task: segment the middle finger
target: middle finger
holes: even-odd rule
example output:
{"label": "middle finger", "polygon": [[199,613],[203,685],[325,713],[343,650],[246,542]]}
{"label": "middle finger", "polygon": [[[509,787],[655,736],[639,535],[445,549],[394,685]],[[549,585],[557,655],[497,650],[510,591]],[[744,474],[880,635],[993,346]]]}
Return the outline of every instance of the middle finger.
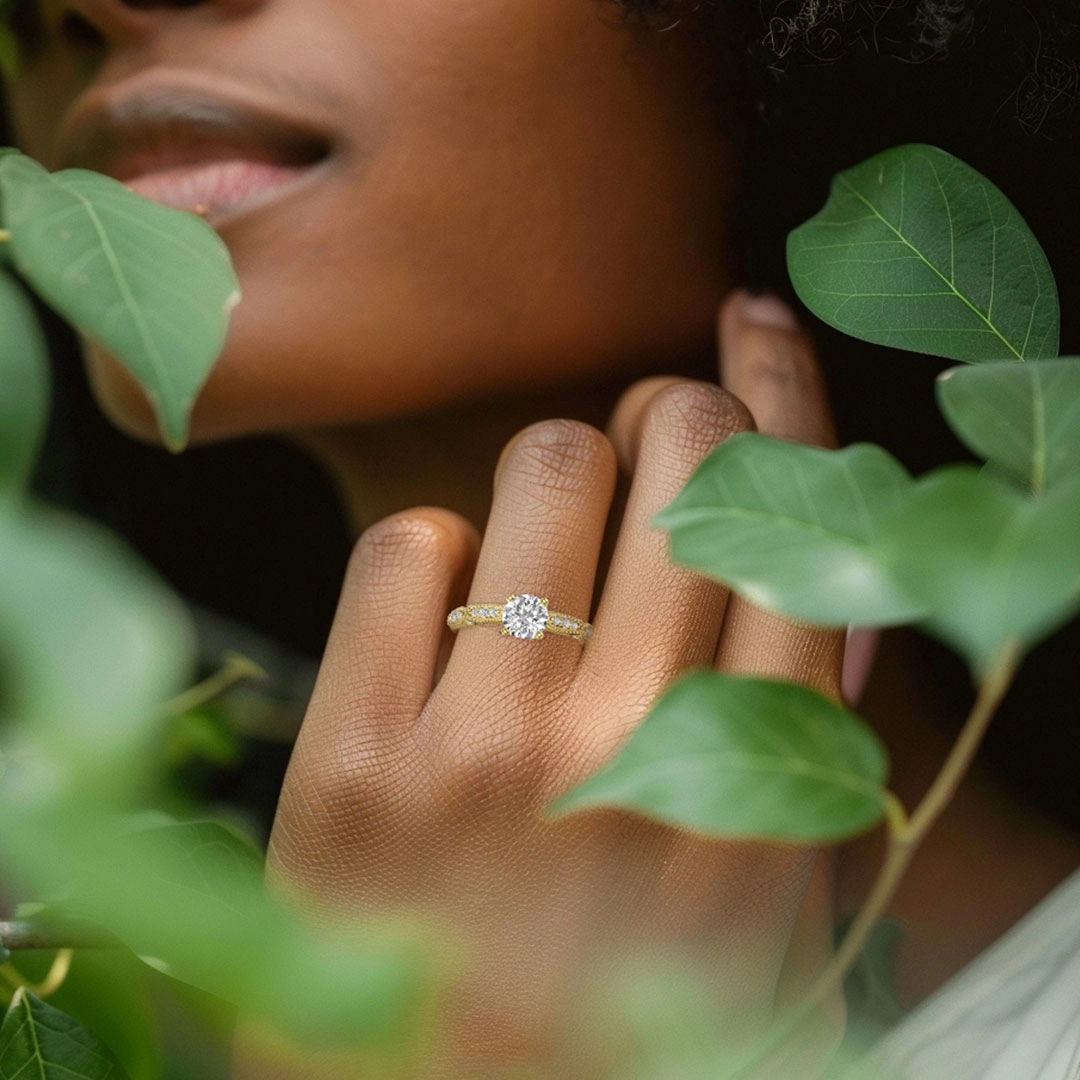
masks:
{"label": "middle finger", "polygon": [[[617,695],[629,708],[607,710],[607,730],[592,732],[602,742],[621,737],[673,678],[690,667],[710,664],[718,639],[728,594],[721,584],[670,560],[670,534],[651,525],[651,518],[674,498],[706,455],[726,437],[753,426],[745,406],[715,384],[694,380],[681,380],[661,387],[644,406],[644,416],[632,445],[620,447],[620,455],[635,472],[595,621],[595,633],[581,663],[578,677],[587,696],[604,690],[609,700],[613,671],[618,673]],[[626,394],[617,407],[610,428],[621,431],[620,408],[641,406],[636,395]]]}

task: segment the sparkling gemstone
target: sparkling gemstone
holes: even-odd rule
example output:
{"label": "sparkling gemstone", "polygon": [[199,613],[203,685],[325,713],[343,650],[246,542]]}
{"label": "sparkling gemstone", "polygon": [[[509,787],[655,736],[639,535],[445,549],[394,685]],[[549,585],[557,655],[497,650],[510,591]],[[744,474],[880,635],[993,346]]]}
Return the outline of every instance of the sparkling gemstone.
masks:
{"label": "sparkling gemstone", "polygon": [[515,597],[504,606],[502,619],[504,626],[512,636],[524,639],[535,639],[544,629],[548,620],[548,609],[539,597],[528,594],[522,594]]}

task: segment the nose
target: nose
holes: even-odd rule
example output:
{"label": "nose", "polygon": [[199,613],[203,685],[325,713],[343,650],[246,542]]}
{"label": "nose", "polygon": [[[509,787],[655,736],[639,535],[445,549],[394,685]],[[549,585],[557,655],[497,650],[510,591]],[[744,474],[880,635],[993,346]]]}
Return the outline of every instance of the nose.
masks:
{"label": "nose", "polygon": [[63,0],[62,6],[64,17],[72,17],[88,25],[110,42],[121,42],[142,36],[175,16],[177,11],[199,7],[216,8],[227,14],[247,14],[264,5],[269,0]]}

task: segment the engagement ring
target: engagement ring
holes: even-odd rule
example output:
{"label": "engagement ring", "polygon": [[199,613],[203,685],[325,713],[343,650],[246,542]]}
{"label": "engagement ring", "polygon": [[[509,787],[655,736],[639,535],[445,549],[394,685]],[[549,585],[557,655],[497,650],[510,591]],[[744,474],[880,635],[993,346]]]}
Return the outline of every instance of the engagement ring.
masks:
{"label": "engagement ring", "polygon": [[561,613],[548,611],[548,599],[529,594],[509,595],[505,604],[474,604],[455,608],[447,618],[447,624],[454,631],[470,626],[501,625],[503,635],[526,639],[541,639],[547,632],[575,638],[583,644],[592,635],[593,627],[586,621]]}

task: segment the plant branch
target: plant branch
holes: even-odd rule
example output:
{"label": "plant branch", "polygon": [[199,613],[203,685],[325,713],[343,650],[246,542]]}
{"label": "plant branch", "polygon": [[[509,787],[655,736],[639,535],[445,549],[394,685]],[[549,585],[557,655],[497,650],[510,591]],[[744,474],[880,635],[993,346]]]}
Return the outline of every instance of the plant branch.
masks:
{"label": "plant branch", "polygon": [[181,693],[164,706],[165,714],[171,716],[180,716],[202,705],[211,700],[245,678],[268,678],[267,673],[253,661],[237,652],[226,652],[224,666],[217,672],[198,684]]}
{"label": "plant branch", "polygon": [[967,773],[991,720],[1015,677],[1021,658],[1020,646],[1010,641],[1003,649],[980,682],[976,699],[960,734],[940,770],[913,814],[908,817],[898,799],[889,791],[886,817],[888,844],[882,866],[866,900],[829,964],[794,1011],[725,1076],[725,1080],[736,1080],[794,1034],[826,999],[841,986],[844,978],[864,948],[874,928],[886,910],[913,856],[927,833],[948,806]]}
{"label": "plant branch", "polygon": [[45,978],[39,983],[35,984],[27,980],[9,963],[0,968],[0,972],[16,992],[16,999],[21,990],[26,990],[43,1000],[55,993],[63,984],[69,974],[74,952],[69,948],[59,949]]}

